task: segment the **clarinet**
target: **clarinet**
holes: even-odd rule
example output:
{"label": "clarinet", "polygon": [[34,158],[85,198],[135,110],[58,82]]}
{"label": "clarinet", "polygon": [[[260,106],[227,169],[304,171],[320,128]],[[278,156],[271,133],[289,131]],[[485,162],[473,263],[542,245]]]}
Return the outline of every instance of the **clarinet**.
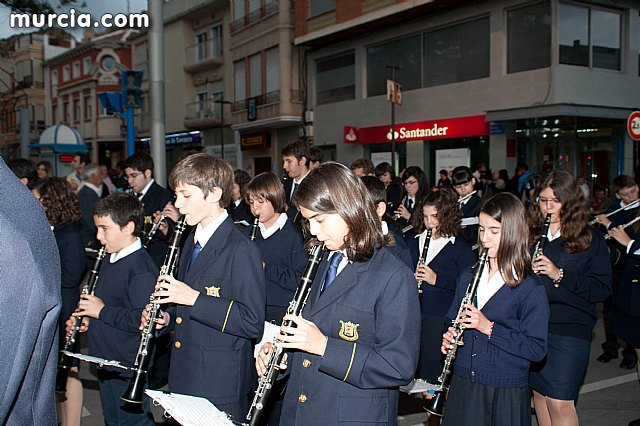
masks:
{"label": "clarinet", "polygon": [[[277,377],[278,371],[285,355],[285,351],[276,344],[267,362],[267,373],[259,379],[257,388],[249,411],[245,419],[250,421],[249,426],[253,426],[257,425],[265,407],[266,402]],[[324,247],[324,243],[319,243],[312,248],[311,254],[297,290],[293,299],[290,303],[286,313],[288,314],[299,315],[302,311],[305,305],[313,283],[320,262],[325,252]],[[291,321],[283,321],[282,326],[291,326]]]}
{"label": "clarinet", "polygon": [[476,265],[472,279],[467,288],[466,294],[461,302],[459,310],[453,324],[454,330],[454,340],[451,349],[448,350],[444,363],[443,371],[438,379],[439,386],[430,402],[426,410],[430,413],[437,416],[442,416],[444,412],[444,408],[446,401],[446,394],[449,388],[452,376],[453,364],[465,327],[463,323],[459,322],[466,314],[463,305],[471,304],[475,297],[480,279],[484,269],[489,260],[488,249],[485,248],[480,255],[479,261]]}
{"label": "clarinet", "polygon": [[[150,300],[151,306],[149,312],[147,323],[141,333],[141,339],[135,361],[132,369],[134,372],[133,376],[127,389],[121,397],[124,401],[138,404],[142,402],[142,398],[147,377],[148,369],[152,348],[154,328],[158,318],[161,314],[160,303],[151,295]],[[173,275],[179,256],[179,243],[183,232],[186,226],[185,218],[183,215],[178,222],[163,264],[160,270],[160,275]]]}
{"label": "clarinet", "polygon": [[167,217],[165,214],[161,214],[157,221],[153,224],[152,228],[149,231],[144,237],[144,241],[142,242],[142,246],[147,250],[153,241],[161,224],[166,218]]}
{"label": "clarinet", "polygon": [[251,226],[252,226],[250,237],[251,242],[252,241],[255,241],[258,228],[259,228],[259,217],[255,217],[253,222]]}
{"label": "clarinet", "polygon": [[[406,195],[404,195],[398,208],[406,203],[408,199],[408,196]],[[395,213],[393,217],[394,220],[398,220],[401,216],[399,213]]]}
{"label": "clarinet", "polygon": [[[425,241],[421,255],[418,261],[418,263],[416,267],[416,273],[419,266],[426,263],[427,256],[430,243],[430,241],[432,234],[432,229],[427,229],[427,231]],[[422,280],[417,280],[417,287],[420,292],[423,282]]]}
{"label": "clarinet", "polygon": [[[69,370],[72,365],[73,358],[61,352],[59,356],[59,360],[57,368],[55,392],[59,393],[65,393]],[[84,294],[92,294],[98,279],[100,266],[106,254],[106,247],[102,246],[98,253],[97,257],[81,293]],[[63,350],[74,353],[78,351],[79,337],[80,330],[83,318],[81,315],[74,317],[74,323],[72,331],[66,334],[65,343]]]}
{"label": "clarinet", "polygon": [[539,238],[538,242],[536,244],[533,256],[533,262],[538,257],[544,253],[544,249],[548,240],[548,234],[551,222],[551,213],[548,213],[543,224]]}

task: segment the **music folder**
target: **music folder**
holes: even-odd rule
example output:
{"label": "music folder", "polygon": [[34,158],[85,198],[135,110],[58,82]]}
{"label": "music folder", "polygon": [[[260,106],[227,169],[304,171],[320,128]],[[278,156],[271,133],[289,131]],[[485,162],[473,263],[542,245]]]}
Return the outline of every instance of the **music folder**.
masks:
{"label": "music folder", "polygon": [[164,415],[173,419],[180,424],[184,426],[234,426],[234,424],[224,412],[220,411],[217,407],[205,398],[187,395],[146,389],[145,393],[150,397],[154,404],[162,406],[165,410]]}

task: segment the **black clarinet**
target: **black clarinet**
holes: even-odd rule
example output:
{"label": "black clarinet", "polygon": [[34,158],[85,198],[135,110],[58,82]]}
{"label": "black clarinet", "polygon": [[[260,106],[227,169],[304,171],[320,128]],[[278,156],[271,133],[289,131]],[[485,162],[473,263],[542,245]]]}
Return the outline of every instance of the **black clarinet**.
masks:
{"label": "black clarinet", "polygon": [[251,241],[255,241],[258,228],[259,228],[259,217],[255,217],[253,222],[251,226],[252,226],[251,232],[250,235],[250,239]]}
{"label": "black clarinet", "polygon": [[148,250],[156,235],[159,228],[161,224],[167,217],[165,214],[161,214],[157,221],[153,225],[147,234],[143,236],[142,246]]}
{"label": "black clarinet", "polygon": [[[416,267],[416,273],[419,266],[426,263],[427,256],[430,243],[430,241],[432,234],[432,229],[427,229],[427,231],[425,241],[421,255],[418,261],[418,263]],[[423,282],[422,280],[417,280],[417,287],[420,292]]]}
{"label": "black clarinet", "polygon": [[446,394],[450,385],[453,372],[453,362],[460,344],[465,327],[459,320],[466,315],[466,310],[462,306],[473,303],[477,291],[478,285],[484,269],[489,260],[488,251],[486,247],[480,255],[479,261],[477,262],[472,279],[467,288],[466,293],[460,304],[460,307],[456,318],[453,323],[454,331],[454,341],[452,344],[452,348],[448,350],[444,363],[443,371],[438,379],[439,386],[434,395],[430,401],[426,411],[434,415],[439,416],[443,416],[446,399]]}
{"label": "black clarinet", "polygon": [[548,213],[545,218],[541,231],[538,242],[536,243],[533,255],[532,262],[534,262],[538,257],[544,253],[544,249],[548,240],[548,234],[551,222],[551,213]]}
{"label": "black clarinet", "polygon": [[[249,411],[245,419],[249,421],[249,426],[253,426],[257,425],[265,407],[266,403],[277,377],[279,369],[285,355],[285,351],[277,345],[275,345],[267,363],[267,371],[265,375],[259,378],[257,388]],[[324,247],[324,243],[319,243],[313,247],[299,286],[296,291],[294,298],[290,303],[286,313],[288,314],[299,315],[302,311],[305,305],[313,283],[318,267],[325,252]],[[290,326],[292,322],[283,320],[282,326]]]}
{"label": "black clarinet", "polygon": [[[127,389],[121,397],[124,401],[138,404],[142,403],[142,399],[147,378],[148,368],[153,347],[153,336],[155,327],[157,320],[161,313],[160,304],[152,295],[150,298],[151,306],[149,312],[147,323],[141,333],[141,339],[135,361],[132,369],[134,372],[133,376]],[[186,226],[185,219],[183,215],[178,222],[163,264],[160,270],[160,275],[169,275],[173,276],[179,257],[179,245],[182,234]]]}
{"label": "black clarinet", "polygon": [[[70,369],[74,359],[62,352],[60,352],[57,369],[55,391],[58,393],[66,393],[66,385]],[[81,293],[84,294],[92,294],[98,279],[100,266],[106,254],[106,247],[102,246],[98,253],[97,257]],[[83,316],[74,317],[74,323],[72,331],[65,336],[65,344],[63,350],[74,353],[78,352],[79,336]]]}

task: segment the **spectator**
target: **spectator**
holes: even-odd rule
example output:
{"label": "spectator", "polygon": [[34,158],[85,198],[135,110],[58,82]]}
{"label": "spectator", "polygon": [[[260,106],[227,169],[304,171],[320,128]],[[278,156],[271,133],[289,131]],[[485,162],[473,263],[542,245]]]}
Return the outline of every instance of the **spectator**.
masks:
{"label": "spectator", "polygon": [[93,216],[94,210],[94,206],[103,195],[104,187],[102,184],[102,178],[97,165],[91,164],[84,169],[85,175],[85,181],[78,193],[78,197],[82,214],[81,227],[81,232],[85,245],[94,248],[98,246],[96,238],[96,229]]}
{"label": "spectator", "polygon": [[75,154],[72,160],[71,165],[73,169],[71,173],[67,177],[67,179],[70,183],[71,187],[74,191],[78,192],[80,188],[84,182],[85,176],[85,170],[86,166],[91,162],[87,154]]}
{"label": "spectator", "polygon": [[309,160],[309,169],[312,170],[319,167],[321,163],[323,158],[323,154],[322,150],[316,147],[310,147],[309,150],[310,155]]}
{"label": "spectator", "polygon": [[39,179],[44,179],[53,176],[53,167],[50,161],[44,160],[38,162],[36,166],[37,174]]}
{"label": "spectator", "polygon": [[440,179],[438,180],[437,187],[440,188],[447,187],[451,186],[451,181],[449,178],[449,174],[448,170],[444,169],[439,170]]}
{"label": "spectator", "polygon": [[374,166],[372,162],[367,159],[361,158],[355,160],[351,163],[350,168],[358,177],[367,176],[374,176]]}
{"label": "spectator", "polygon": [[287,216],[291,219],[293,223],[299,224],[301,219],[297,208],[292,202],[293,195],[302,181],[309,174],[309,161],[310,153],[308,145],[303,141],[297,141],[289,143],[282,151],[283,167],[288,177],[284,184],[284,188],[288,207],[287,212]]}
{"label": "spectator", "polygon": [[395,176],[395,173],[391,166],[388,162],[381,162],[374,169],[375,176],[381,180],[385,187],[387,194],[387,212],[390,213],[398,209],[401,201],[403,190],[403,186],[401,180]]}
{"label": "spectator", "polygon": [[38,178],[36,169],[31,161],[23,158],[18,158],[8,162],[8,166],[11,170],[20,180],[27,188],[32,189],[37,182]]}

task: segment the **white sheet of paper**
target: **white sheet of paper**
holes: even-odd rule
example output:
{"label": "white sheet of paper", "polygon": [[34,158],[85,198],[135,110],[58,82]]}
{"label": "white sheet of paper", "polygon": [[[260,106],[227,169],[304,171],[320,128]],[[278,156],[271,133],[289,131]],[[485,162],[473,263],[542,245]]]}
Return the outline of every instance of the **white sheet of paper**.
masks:
{"label": "white sheet of paper", "polygon": [[80,360],[97,364],[100,366],[110,366],[126,370],[131,369],[123,365],[118,361],[104,359],[97,357],[92,356],[79,353],[74,353],[67,351],[61,351],[68,356],[76,358]]}
{"label": "white sheet of paper", "polygon": [[260,349],[264,343],[268,342],[272,342],[277,334],[278,334],[280,330],[280,326],[269,322],[265,322],[263,335],[261,341],[255,346],[254,351],[254,358],[257,358]]}
{"label": "white sheet of paper", "polygon": [[165,415],[169,415],[176,421],[184,426],[233,426],[233,423],[226,417],[225,413],[221,412],[217,407],[205,398],[173,393],[168,393],[148,389],[144,391],[151,398],[155,404],[161,405],[165,410]]}
{"label": "white sheet of paper", "polygon": [[422,392],[426,392],[432,390],[436,390],[441,387],[438,385],[432,384],[422,379],[415,379],[410,383],[400,387],[400,391],[404,392],[408,394],[412,394]]}

